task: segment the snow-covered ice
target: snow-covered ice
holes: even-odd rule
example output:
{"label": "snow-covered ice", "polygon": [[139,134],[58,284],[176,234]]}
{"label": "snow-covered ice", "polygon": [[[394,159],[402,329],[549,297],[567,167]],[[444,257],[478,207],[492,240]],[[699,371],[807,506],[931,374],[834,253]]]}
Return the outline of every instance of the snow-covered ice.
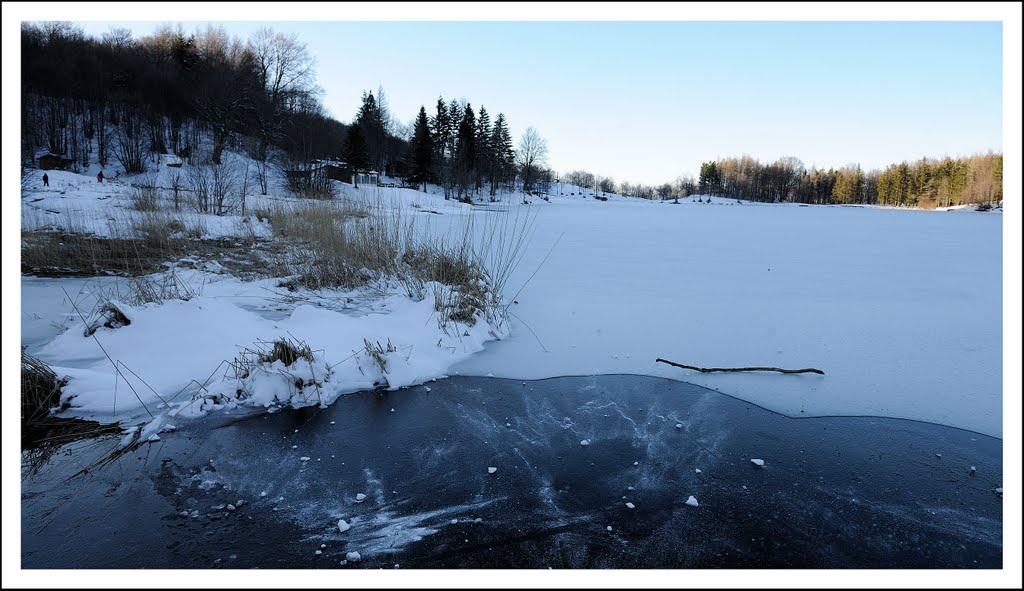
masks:
{"label": "snow-covered ice", "polygon": [[[712,204],[671,204],[613,197],[607,202],[553,196],[550,203],[519,205],[516,196],[507,196],[509,215],[536,215],[522,262],[509,277],[507,298],[519,291],[510,333],[493,336],[484,322],[446,336],[427,320],[434,314],[431,294],[418,303],[397,292],[355,313],[303,302],[274,317],[267,303],[286,295],[273,281],[241,282],[211,267],[193,277],[205,287],[197,299],[132,308],[132,325],[98,332],[104,346],[164,398],[188,398],[190,380],[201,381],[255,342],[293,333],[323,354],[304,374],[314,380],[336,363],[323,399],[302,391],[281,395],[282,383],[253,385],[245,403],[266,406],[328,404],[341,394],[374,387],[374,380],[394,389],[453,374],[527,379],[608,373],[644,374],[693,382],[792,416],[902,416],[1002,436],[1002,214],[968,211],[912,211],[865,207],[826,207],[747,203],[735,208],[731,199],[712,198]],[[92,339],[83,338],[60,284],[77,298],[83,286],[118,281],[22,277],[22,341],[32,353],[71,378],[65,392],[79,415],[144,414],[140,406],[161,403],[149,388],[128,374],[142,403],[121,382],[116,403],[110,393],[117,373]],[[51,191],[33,190],[22,198],[22,228],[55,227],[73,220],[100,235],[110,235],[109,219],[134,215],[124,179],[99,186],[85,176],[51,170]],[[495,214],[407,189],[346,189],[348,193],[423,205],[420,231],[444,236],[471,217]],[[266,222],[239,216],[195,216],[206,237],[271,235]],[[694,372],[654,363],[656,357],[702,366],[819,367],[826,376]],[[397,342],[400,351],[389,354],[387,375],[349,358],[365,339]],[[205,409],[223,403],[236,384],[205,384],[220,397],[197,403]],[[254,294],[265,294],[265,304],[254,303]]]}

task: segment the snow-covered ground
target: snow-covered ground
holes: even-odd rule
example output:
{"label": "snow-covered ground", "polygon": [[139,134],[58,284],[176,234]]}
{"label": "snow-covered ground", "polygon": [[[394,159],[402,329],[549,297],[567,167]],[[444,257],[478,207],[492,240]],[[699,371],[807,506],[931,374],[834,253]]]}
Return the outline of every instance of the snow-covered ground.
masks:
{"label": "snow-covered ground", "polygon": [[[469,206],[416,190],[343,187],[342,194],[402,204],[421,232],[458,236],[471,218],[477,230],[531,217],[530,241],[504,292],[512,315],[510,336],[484,323],[448,334],[438,328],[431,295],[416,303],[395,288],[383,294],[351,293],[309,294],[310,301],[297,301],[272,280],[248,283],[215,272],[191,271],[190,281],[202,286],[200,298],[126,310],[133,324],[96,333],[109,354],[139,376],[134,391],[149,404],[214,381],[227,393],[223,364],[256,343],[290,335],[309,344],[317,354],[311,375],[331,366],[329,392],[317,391],[314,404],[386,379],[391,388],[454,374],[530,379],[574,374],[631,373],[669,377],[707,386],[791,416],[872,415],[918,419],[1002,436],[1002,212],[930,211],[753,204],[715,198],[712,203],[654,202],[612,196],[608,201],[555,195],[550,203],[506,194],[502,203]],[[67,388],[82,414],[112,412],[115,381],[119,411],[140,405],[93,338],[86,338],[61,289],[90,291],[102,280],[22,278],[22,340],[29,350],[73,378]],[[114,205],[128,212],[126,196],[89,177],[50,172],[50,192],[31,190],[22,197],[23,225],[35,227],[41,217],[84,219],[97,226]],[[702,374],[655,363],[657,357],[704,367],[768,366],[823,369],[826,375]],[[375,373],[362,351],[364,338],[399,348],[389,355],[389,377]],[[242,218],[203,216],[211,235],[230,235]],[[278,398],[277,403],[312,403],[309,390]],[[273,397],[251,392],[247,402],[265,404]]]}

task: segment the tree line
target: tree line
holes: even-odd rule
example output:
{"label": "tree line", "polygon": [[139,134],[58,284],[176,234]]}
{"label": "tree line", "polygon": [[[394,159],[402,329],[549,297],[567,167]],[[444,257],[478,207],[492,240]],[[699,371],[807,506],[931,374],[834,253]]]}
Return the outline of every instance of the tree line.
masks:
{"label": "tree line", "polygon": [[826,169],[814,167],[808,170],[798,158],[786,157],[765,164],[747,155],[702,162],[698,177],[680,176],[674,182],[657,185],[617,183],[612,179],[577,169],[562,175],[563,182],[597,191],[650,199],[677,199],[695,195],[712,195],[761,202],[792,202],[814,204],[867,204],[891,206],[932,208],[972,204],[997,203],[1002,201],[1002,154],[990,153],[959,158],[923,159],[917,161],[892,164],[881,170],[864,171],[858,164]]}

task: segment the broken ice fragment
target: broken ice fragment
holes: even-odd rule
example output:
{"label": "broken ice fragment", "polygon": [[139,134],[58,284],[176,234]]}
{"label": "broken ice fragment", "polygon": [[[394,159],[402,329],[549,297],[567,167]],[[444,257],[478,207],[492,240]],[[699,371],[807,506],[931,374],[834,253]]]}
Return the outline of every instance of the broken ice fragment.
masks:
{"label": "broken ice fragment", "polygon": [[496,473],[497,469],[496,467],[489,467],[487,468],[488,474],[492,474]]}
{"label": "broken ice fragment", "polygon": [[635,507],[635,505],[631,502],[627,502],[626,505],[626,507],[630,509],[634,509]]}
{"label": "broken ice fragment", "polygon": [[689,496],[686,502],[686,505],[694,507],[699,507],[699,503],[693,495]]}
{"label": "broken ice fragment", "polygon": [[358,493],[355,498],[356,502],[361,502],[365,500],[366,496],[366,495],[362,493]]}
{"label": "broken ice fragment", "polygon": [[764,460],[762,459],[751,459],[751,463],[756,466],[761,467],[765,466],[764,465]]}
{"label": "broken ice fragment", "polygon": [[353,551],[346,554],[346,559],[350,562],[357,562],[361,560],[361,555],[357,552]]}
{"label": "broken ice fragment", "polygon": [[343,533],[349,530],[350,526],[344,519],[340,519],[342,520],[339,520],[337,526],[338,524],[339,531]]}
{"label": "broken ice fragment", "polygon": [[584,439],[580,441],[580,445],[582,446],[586,446],[590,444],[590,442],[588,439]]}

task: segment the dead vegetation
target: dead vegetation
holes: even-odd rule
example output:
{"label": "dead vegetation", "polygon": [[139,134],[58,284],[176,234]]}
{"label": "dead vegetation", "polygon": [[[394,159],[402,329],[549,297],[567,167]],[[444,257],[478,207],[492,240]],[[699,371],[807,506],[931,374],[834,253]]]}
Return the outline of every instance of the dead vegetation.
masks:
{"label": "dead vegetation", "polygon": [[257,357],[258,362],[264,364],[270,364],[279,361],[286,367],[291,366],[301,359],[311,363],[314,361],[313,351],[308,344],[289,337],[283,337],[269,343],[269,349],[258,350]]}
{"label": "dead vegetation", "polygon": [[30,467],[37,468],[44,463],[62,446],[73,441],[105,435],[116,435],[121,431],[117,424],[106,425],[93,421],[55,417],[55,413],[67,408],[67,402],[61,400],[61,392],[67,381],[58,377],[48,365],[22,350],[21,369],[21,448],[26,451]]}

